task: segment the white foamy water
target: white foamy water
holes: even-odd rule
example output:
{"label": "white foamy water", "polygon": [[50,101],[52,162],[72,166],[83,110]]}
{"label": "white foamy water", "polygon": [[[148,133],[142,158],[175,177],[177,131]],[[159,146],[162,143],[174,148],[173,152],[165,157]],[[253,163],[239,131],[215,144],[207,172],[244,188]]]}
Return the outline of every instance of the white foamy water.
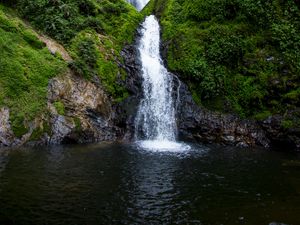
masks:
{"label": "white foamy water", "polygon": [[139,45],[139,53],[142,64],[143,92],[144,96],[140,103],[135,123],[135,135],[139,145],[142,147],[147,149],[174,150],[180,151],[186,149],[186,147],[176,141],[177,130],[175,112],[175,103],[172,96],[173,84],[172,76],[170,74],[164,66],[160,54],[160,29],[159,24],[155,16],[151,15],[146,18],[142,25],[142,36]]}
{"label": "white foamy water", "polygon": [[140,11],[148,4],[149,0],[127,0],[128,2],[136,7],[138,11]]}
{"label": "white foamy water", "polygon": [[178,153],[187,151],[191,149],[191,148],[189,145],[182,143],[164,140],[163,141],[157,140],[148,140],[144,141],[138,141],[137,143],[140,148],[148,150],[154,152],[171,152]]}

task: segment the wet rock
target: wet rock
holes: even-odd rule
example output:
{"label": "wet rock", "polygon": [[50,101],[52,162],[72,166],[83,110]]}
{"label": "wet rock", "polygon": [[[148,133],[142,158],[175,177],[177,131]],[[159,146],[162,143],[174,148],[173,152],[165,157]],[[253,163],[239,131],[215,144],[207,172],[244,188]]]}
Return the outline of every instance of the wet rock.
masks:
{"label": "wet rock", "polygon": [[[119,130],[114,124],[114,119],[115,115],[112,110],[111,99],[106,94],[100,85],[84,79],[73,74],[70,70],[66,75],[55,78],[50,82],[48,90],[48,106],[51,116],[51,123],[52,125],[50,141],[51,144],[70,143],[81,143],[101,141],[116,141]],[[60,102],[64,105],[65,111],[64,115],[59,115],[54,104],[56,102]]]}
{"label": "wet rock", "polygon": [[2,146],[9,146],[13,144],[15,138],[11,129],[9,119],[9,109],[5,107],[4,108],[0,108],[0,147]]}
{"label": "wet rock", "polygon": [[284,120],[284,116],[278,115],[274,115],[276,116],[271,116],[265,120],[260,123],[261,127],[265,130],[268,138],[270,140],[271,146],[273,149],[286,151],[300,151],[300,128],[298,127],[284,128],[282,124]]}
{"label": "wet rock", "polygon": [[214,143],[218,143],[243,147],[260,146],[267,148],[271,145],[265,131],[254,121],[248,120],[242,120],[233,115],[227,115],[207,110],[196,105],[189,92],[186,85],[181,83],[180,92],[180,100],[178,106],[178,121],[179,135],[181,139],[185,139],[203,142]]}
{"label": "wet rock", "polygon": [[115,124],[123,130],[123,140],[126,141],[132,140],[134,137],[134,130],[135,128],[134,123],[139,104],[141,99],[143,95],[142,86],[142,81],[141,70],[142,66],[139,57],[139,52],[137,48],[140,36],[139,32],[137,32],[135,40],[137,40],[132,45],[128,45],[122,50],[121,54],[124,60],[123,64],[119,65],[124,68],[127,73],[127,76],[125,80],[122,84],[129,92],[130,96],[122,102],[114,106],[114,109],[116,113]]}
{"label": "wet rock", "polygon": [[[224,114],[210,111],[196,105],[191,96],[186,85],[181,82],[180,89],[180,101],[178,107],[178,125],[180,138],[185,139],[211,143],[219,143],[227,145],[233,145],[243,147],[261,146],[265,148],[270,148],[283,151],[300,151],[300,127],[283,128],[282,123],[287,116],[278,115],[272,116],[262,122],[246,119],[241,119],[237,116]],[[298,117],[294,115],[298,112],[289,113],[292,120]]]}
{"label": "wet rock", "polygon": [[68,135],[70,135],[72,131],[75,127],[75,125],[71,119],[64,116],[58,115],[56,116],[54,116],[53,121],[54,119],[52,126],[52,131],[53,135],[51,136],[50,141],[51,144],[62,143],[64,139],[68,137]]}

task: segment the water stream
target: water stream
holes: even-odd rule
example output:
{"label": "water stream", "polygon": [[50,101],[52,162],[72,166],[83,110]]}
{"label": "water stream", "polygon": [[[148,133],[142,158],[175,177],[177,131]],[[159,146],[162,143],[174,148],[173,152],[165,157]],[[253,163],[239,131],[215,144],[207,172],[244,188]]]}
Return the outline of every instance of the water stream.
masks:
{"label": "water stream", "polygon": [[175,113],[175,105],[172,94],[173,86],[172,77],[164,66],[160,54],[160,29],[159,24],[155,16],[151,15],[146,18],[142,25],[141,31],[142,35],[138,48],[142,65],[142,70],[141,74],[143,78],[143,94],[144,96],[140,103],[135,123],[136,137],[137,140],[147,140],[140,142],[142,146],[148,148],[170,149],[181,147],[175,142],[177,131]]}
{"label": "water stream", "polygon": [[[160,27],[158,22],[154,15],[149,15],[141,25],[141,37],[138,48],[142,67],[141,74],[143,78],[143,97],[140,103],[135,122],[135,136],[138,144],[144,148],[154,150],[159,150],[176,151],[189,148],[189,147],[176,142],[177,129],[176,122],[176,100],[175,102],[172,95],[173,89],[173,79],[171,75],[164,66],[160,54]],[[139,1],[134,5],[139,6],[143,5],[143,1]]]}
{"label": "water stream", "polygon": [[136,7],[138,11],[142,10],[147,4],[149,1],[150,0],[128,0],[129,3]]}

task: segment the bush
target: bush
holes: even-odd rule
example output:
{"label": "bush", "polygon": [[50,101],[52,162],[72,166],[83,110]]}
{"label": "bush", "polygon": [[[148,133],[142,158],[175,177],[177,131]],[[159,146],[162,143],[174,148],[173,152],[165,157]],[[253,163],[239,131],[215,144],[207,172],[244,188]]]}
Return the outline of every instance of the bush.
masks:
{"label": "bush", "polygon": [[75,52],[76,53],[75,58],[75,60],[70,64],[71,68],[73,68],[76,73],[88,79],[90,79],[92,76],[97,75],[97,60],[99,56],[99,54],[97,50],[96,49],[96,45],[94,41],[90,38],[87,38],[87,37],[82,39],[76,44],[74,53]]}
{"label": "bush", "polygon": [[[276,0],[257,1],[253,0],[214,0],[210,1],[200,0],[169,0],[160,5],[155,9],[147,9],[147,12],[156,11],[161,16],[162,34],[167,50],[167,61],[169,69],[181,75],[182,79],[188,84],[196,101],[206,106],[213,105],[223,105],[223,111],[232,111],[244,117],[260,117],[267,112],[271,114],[283,113],[287,110],[292,110],[299,105],[297,90],[300,85],[300,36],[300,10],[295,1],[291,0],[282,1]],[[283,103],[286,107],[282,108]],[[224,102],[219,104],[220,100]]]}

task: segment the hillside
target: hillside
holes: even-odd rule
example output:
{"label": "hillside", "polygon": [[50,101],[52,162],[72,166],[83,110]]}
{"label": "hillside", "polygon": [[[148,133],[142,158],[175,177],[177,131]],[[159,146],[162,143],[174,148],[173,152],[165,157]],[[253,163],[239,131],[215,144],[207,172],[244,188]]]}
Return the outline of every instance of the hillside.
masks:
{"label": "hillside", "polygon": [[66,71],[66,64],[59,55],[51,55],[44,43],[39,40],[36,33],[24,24],[21,20],[17,18],[14,12],[6,7],[0,6],[0,66],[1,70],[0,75],[0,106],[5,106],[10,108],[10,119],[13,130],[16,136],[20,137],[28,131],[23,121],[31,121],[46,110],[46,100],[48,81],[52,78]]}
{"label": "hillside", "polygon": [[[69,69],[77,76],[94,83],[100,83],[114,103],[120,101],[128,96],[126,89],[119,82],[126,77],[125,71],[118,66],[122,60],[120,53],[124,45],[132,42],[135,30],[142,17],[132,6],[122,1],[104,1],[100,3],[96,0],[82,1],[71,0],[67,1],[49,1],[17,0],[15,1],[1,1],[0,8],[0,44],[1,48],[0,55],[0,106],[10,108],[10,124],[15,136],[20,137],[29,132],[32,121],[42,117],[45,122],[42,131],[33,132],[36,139],[49,129],[49,110],[47,106],[47,88],[51,78],[66,74]],[[72,59],[65,61],[59,53],[46,48],[47,38],[45,34],[62,45]],[[64,114],[64,103],[60,99],[54,104],[60,114]]]}
{"label": "hillside", "polygon": [[215,0],[211,1],[197,0],[153,0],[145,11],[155,13],[160,19],[162,27],[162,36],[164,41],[165,55],[169,69],[178,74],[189,86],[197,103],[210,109],[228,113],[235,113],[244,118],[253,118],[262,120],[272,115],[278,114],[287,116],[283,122],[284,127],[299,126],[300,86],[300,6],[298,1],[289,0],[285,1],[275,0],[262,1],[248,0]]}

